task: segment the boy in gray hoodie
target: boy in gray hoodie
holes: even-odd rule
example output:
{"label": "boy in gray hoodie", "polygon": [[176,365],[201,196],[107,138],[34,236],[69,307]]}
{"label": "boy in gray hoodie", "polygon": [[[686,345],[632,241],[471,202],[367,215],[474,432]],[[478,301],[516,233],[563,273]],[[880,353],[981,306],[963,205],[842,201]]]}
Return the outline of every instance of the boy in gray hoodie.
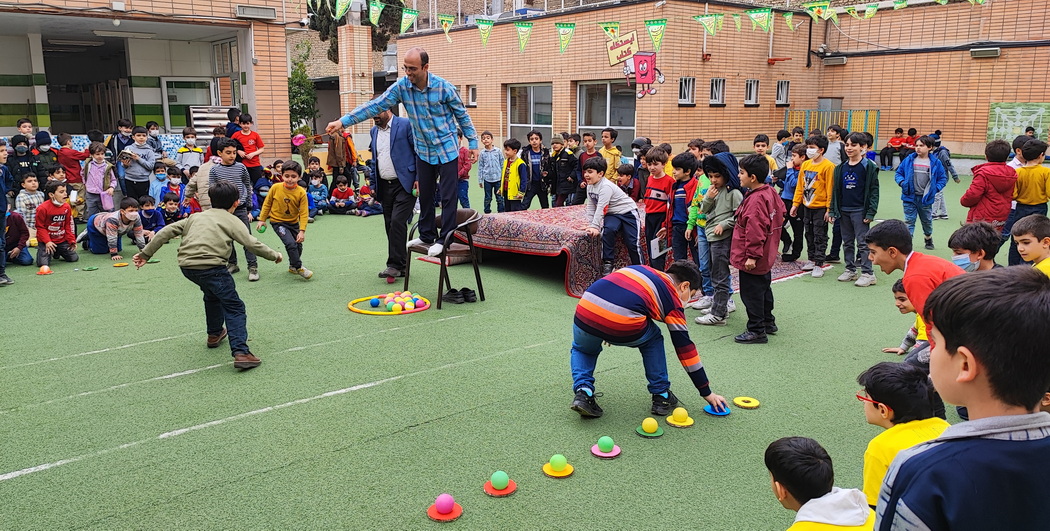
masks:
{"label": "boy in gray hoodie", "polygon": [[736,223],[735,213],[743,198],[739,177],[739,169],[737,159],[730,153],[724,152],[703,158],[702,167],[711,184],[700,206],[700,212],[706,216],[707,223],[705,228],[706,238],[709,243],[711,258],[711,278],[714,289],[714,299],[710,309],[704,311],[708,314],[695,318],[697,324],[713,326],[725,326],[728,312],[735,311],[735,305],[730,298],[730,253],[733,230]]}
{"label": "boy in gray hoodie", "polygon": [[154,171],[158,155],[148,143],[149,134],[145,127],[138,126],[132,129],[133,142],[122,152],[117,154],[118,160],[125,168],[124,174],[127,196],[135,198],[150,194],[150,178]]}
{"label": "boy in gray hoodie", "polygon": [[621,235],[627,249],[631,265],[641,265],[641,253],[639,243],[639,217],[636,203],[627,196],[616,184],[604,178],[607,167],[606,161],[599,156],[586,160],[582,167],[584,180],[587,185],[586,215],[590,223],[586,230],[590,236],[601,235],[602,244],[603,276],[612,273],[616,239]]}

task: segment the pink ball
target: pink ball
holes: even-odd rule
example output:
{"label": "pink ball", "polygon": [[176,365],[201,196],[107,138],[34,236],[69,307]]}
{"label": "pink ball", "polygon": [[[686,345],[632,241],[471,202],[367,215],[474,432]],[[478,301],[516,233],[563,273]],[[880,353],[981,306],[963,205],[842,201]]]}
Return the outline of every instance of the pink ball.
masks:
{"label": "pink ball", "polygon": [[450,494],[444,493],[438,496],[435,501],[435,507],[438,513],[443,514],[448,514],[452,512],[454,507],[455,501],[453,497]]}

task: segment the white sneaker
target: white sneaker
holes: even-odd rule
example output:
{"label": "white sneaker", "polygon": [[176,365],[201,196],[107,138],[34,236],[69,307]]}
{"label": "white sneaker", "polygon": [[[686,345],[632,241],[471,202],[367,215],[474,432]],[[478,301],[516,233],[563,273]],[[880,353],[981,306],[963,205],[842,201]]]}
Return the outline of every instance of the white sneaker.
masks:
{"label": "white sneaker", "polygon": [[801,266],[801,270],[804,271],[812,271],[814,268],[814,263],[810,261],[805,261]]}
{"label": "white sneaker", "polygon": [[702,296],[690,305],[693,309],[702,310],[710,308],[713,304],[713,296]]}
{"label": "white sneaker", "polygon": [[877,279],[874,274],[861,274],[857,280],[854,285],[858,287],[866,287],[877,284]]}
{"label": "white sneaker", "polygon": [[[731,299],[729,299],[727,305],[727,314],[731,313],[736,311],[736,307],[735,302]],[[701,313],[706,314],[711,314],[711,308],[707,308],[702,310],[701,309]]]}
{"label": "white sneaker", "polygon": [[847,270],[837,278],[837,281],[842,282],[849,282],[854,281],[858,279],[858,274],[854,271]]}
{"label": "white sneaker", "polygon": [[701,325],[716,326],[724,326],[727,324],[725,318],[720,318],[712,314],[708,313],[708,314],[695,318],[694,322]]}
{"label": "white sneaker", "polygon": [[312,270],[307,269],[304,267],[298,269],[298,274],[303,278],[308,280],[312,278],[313,274]]}
{"label": "white sneaker", "polygon": [[820,278],[824,276],[824,272],[822,268],[821,267],[817,267],[815,266],[812,270],[810,275],[814,278]]}
{"label": "white sneaker", "polygon": [[439,243],[434,243],[428,250],[428,256],[435,257],[441,254],[443,250],[443,244]]}
{"label": "white sneaker", "polygon": [[420,245],[424,243],[420,238],[416,238],[407,242],[406,247],[406,248],[410,248],[416,245]]}

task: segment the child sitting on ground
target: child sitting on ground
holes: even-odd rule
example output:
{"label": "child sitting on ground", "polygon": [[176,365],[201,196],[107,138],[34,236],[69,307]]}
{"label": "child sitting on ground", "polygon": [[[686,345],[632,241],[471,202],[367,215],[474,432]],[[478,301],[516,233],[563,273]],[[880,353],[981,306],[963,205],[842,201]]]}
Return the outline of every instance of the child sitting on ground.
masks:
{"label": "child sitting on ground", "polygon": [[55,180],[47,183],[45,190],[48,200],[38,207],[35,214],[35,223],[38,242],[36,261],[38,266],[50,266],[53,258],[57,256],[68,262],[75,262],[79,260],[76,250],[76,236],[71,208],[67,200],[66,183]]}
{"label": "child sitting on ground", "polygon": [[39,190],[39,184],[37,176],[31,172],[24,175],[22,183],[23,188],[18,194],[15,199],[15,208],[22,216],[25,219],[30,231],[31,246],[35,246],[36,239],[35,234],[36,229],[35,224],[35,215],[37,208],[45,201],[45,196],[43,192]]}
{"label": "child sitting on ground", "polygon": [[26,266],[33,264],[33,259],[28,249],[28,244],[31,233],[23,216],[18,211],[12,211],[7,215],[5,229],[5,247],[3,251],[7,254],[6,262]]}
{"label": "child sitting on ground", "polygon": [[139,213],[143,228],[145,241],[148,243],[154,236],[156,232],[158,232],[165,226],[164,215],[161,209],[157,208],[155,201],[152,196],[143,196],[138,199],[140,207]]}
{"label": "child sitting on ground", "polygon": [[213,208],[183,220],[162,230],[133,260],[136,267],[140,268],[171,238],[181,236],[182,240],[177,253],[178,262],[184,276],[199,286],[204,294],[204,299],[208,348],[216,348],[228,334],[235,369],[248,369],[259,366],[261,361],[249,350],[245,306],[236,291],[234,279],[227,266],[233,242],[238,242],[258,256],[279,263],[284,259],[281,254],[271,249],[252,236],[243,222],[233,214],[239,203],[239,191],[233,183],[220,179],[211,185],[209,192]]}
{"label": "child sitting on ground", "polygon": [[782,506],[797,513],[788,531],[813,531],[834,529],[871,530],[875,522],[875,514],[866,504],[863,492],[856,489],[841,489],[834,486],[834,472],[831,458],[820,444],[813,439],[802,437],[785,437],[772,442],[765,451],[764,463],[771,476],[773,493]]}
{"label": "child sitting on ground", "polygon": [[[333,185],[331,185],[327,174],[322,170],[320,158],[313,156],[309,158],[307,166],[307,173],[311,175],[318,174],[319,172],[322,178],[322,182],[329,190],[333,190]],[[335,176],[333,176],[332,184],[335,181]]]}
{"label": "child sitting on ground", "polygon": [[975,271],[981,271],[1003,267],[995,262],[995,257],[1001,245],[1000,230],[987,222],[979,221],[965,224],[954,232],[948,240],[948,244],[953,253],[952,262],[966,272]]}
{"label": "child sitting on ground", "polygon": [[863,489],[868,505],[874,508],[877,504],[879,491],[889,467],[898,452],[938,437],[950,426],[946,421],[934,415],[933,395],[934,390],[927,374],[919,368],[906,363],[880,362],[859,375],[857,379],[863,390],[856,397],[864,403],[864,414],[868,423],[886,429],[870,441],[864,454],[863,477]]}
{"label": "child sitting on ground", "polygon": [[122,249],[122,235],[130,234],[140,250],[146,245],[139,212],[139,203],[134,198],[126,197],[120,201],[120,209],[115,212],[105,212],[94,215],[89,219],[87,229],[78,236],[78,241],[84,241],[87,249],[93,254],[104,254],[109,253],[112,261],[119,261],[124,258],[119,254]]}
{"label": "child sitting on ground", "polygon": [[1046,345],[1050,344],[1050,328],[1041,325],[1050,321],[1050,277],[1028,268],[1009,267],[948,279],[930,295],[923,314],[931,333],[931,376],[935,387],[946,402],[967,407],[971,421],[948,427],[939,438],[899,453],[889,468],[879,494],[877,522],[880,529],[1050,529],[1050,512],[1030,497],[1017,494],[1044,492],[1050,472],[1050,414],[1038,411],[1050,381],[1050,365],[1046,361]]}
{"label": "child sitting on ground", "polygon": [[715,326],[725,326],[728,312],[735,311],[735,304],[730,298],[730,253],[733,237],[733,229],[736,224],[736,210],[744,199],[740,183],[738,160],[730,153],[725,152],[703,158],[704,173],[710,183],[699,209],[706,219],[705,233],[696,236],[706,238],[710,251],[710,266],[713,298],[706,314],[695,318],[696,324]]}
{"label": "child sitting on ground", "polygon": [[256,229],[261,229],[267,219],[271,219],[271,225],[287,250],[289,259],[289,272],[300,276],[305,279],[311,279],[313,272],[303,267],[301,259],[309,210],[307,193],[299,184],[302,174],[302,167],[296,161],[289,161],[283,165],[283,183],[272,187],[262,206]]}
{"label": "child sitting on ground", "polygon": [[366,217],[370,215],[383,213],[382,204],[376,201],[372,194],[370,187],[366,185],[360,187],[360,192],[358,195],[358,201],[355,215]]}
{"label": "child sitting on ground", "polygon": [[1022,218],[1014,224],[1011,233],[1019,254],[1024,261],[1033,263],[1034,268],[1050,276],[1050,218],[1044,215],[1034,214]]}
{"label": "child sitting on ground", "polygon": [[356,210],[357,200],[351,187],[349,187],[348,179],[344,176],[339,176],[335,178],[335,188],[331,192],[331,196],[329,200],[329,208],[333,214],[356,214]]}
{"label": "child sitting on ground", "polygon": [[617,238],[621,238],[627,250],[631,265],[641,265],[641,252],[638,242],[638,216],[637,203],[625,194],[621,188],[604,178],[606,171],[606,161],[600,157],[591,157],[583,164],[583,178],[587,185],[586,217],[590,222],[587,232],[592,236],[600,235],[602,244],[603,276],[610,274],[613,270],[613,261],[615,257],[615,245]]}
{"label": "child sitting on ground", "polygon": [[182,219],[184,215],[181,209],[179,198],[176,194],[168,192],[162,197],[163,201],[160,208],[164,217],[164,225],[166,226],[174,223]]}
{"label": "child sitting on ground", "polygon": [[[929,342],[925,324],[920,316],[916,314],[915,323],[906,334],[899,347],[893,348],[883,348],[881,352],[907,356],[904,361],[910,364],[918,366],[928,370],[929,362]],[[915,309],[905,291],[902,280],[898,279],[891,288],[894,297],[895,305],[901,314],[915,313]]]}
{"label": "child sitting on ground", "polygon": [[313,199],[315,206],[318,215],[324,215],[329,209],[329,205],[328,201],[329,193],[327,186],[323,184],[320,172],[309,174],[310,182],[308,192]]}

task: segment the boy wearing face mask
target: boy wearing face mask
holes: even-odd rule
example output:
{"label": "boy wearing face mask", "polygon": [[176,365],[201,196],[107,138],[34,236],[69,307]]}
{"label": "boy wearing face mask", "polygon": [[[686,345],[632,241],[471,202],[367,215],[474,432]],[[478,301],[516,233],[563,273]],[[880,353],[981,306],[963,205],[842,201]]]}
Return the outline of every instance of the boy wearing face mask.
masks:
{"label": "boy wearing face mask", "polygon": [[[115,162],[115,166],[118,180],[123,195],[128,195],[125,183],[125,166],[117,162],[119,154],[134,143],[131,133],[133,129],[133,123],[127,119],[121,119],[117,121],[117,131],[111,134],[106,145],[108,159]],[[137,197],[132,194],[131,197]]]}
{"label": "boy wearing face mask", "polygon": [[139,202],[133,198],[128,197],[121,200],[120,210],[113,212],[105,212],[94,215],[89,218],[87,229],[78,236],[78,241],[82,241],[86,238],[87,248],[93,254],[104,254],[108,252],[112,261],[118,261],[124,258],[119,254],[122,249],[122,236],[129,233],[140,250],[145,246],[144,230],[139,213]]}
{"label": "boy wearing face mask", "polygon": [[158,123],[154,121],[148,121],[146,125],[147,132],[148,134],[147,143],[151,149],[155,152],[158,158],[163,158],[165,155],[159,138],[160,130]]}
{"label": "boy wearing face mask", "polygon": [[182,133],[184,141],[184,145],[177,150],[175,161],[177,167],[185,178],[189,180],[190,174],[190,168],[195,166],[198,167],[202,165],[204,161],[204,150],[196,145],[197,134],[195,129],[191,127],[185,127]]}
{"label": "boy wearing face mask", "polygon": [[30,139],[23,135],[19,134],[11,137],[11,143],[13,147],[13,152],[9,156],[7,165],[12,174],[14,182],[14,192],[20,190],[26,174],[37,172],[37,163],[36,158],[31,152],[29,145]]}
{"label": "boy wearing face mask", "polygon": [[297,274],[306,280],[312,278],[313,272],[303,267],[301,258],[308,220],[309,204],[306,191],[298,184],[302,174],[302,168],[297,162],[289,161],[283,165],[282,183],[271,188],[263,203],[256,230],[261,229],[267,219],[271,219],[271,225],[287,250],[289,259],[289,273]]}
{"label": "boy wearing face mask", "polygon": [[155,198],[158,204],[163,204],[163,197],[168,187],[168,182],[169,178],[167,166],[161,162],[154,162],[154,170],[149,182],[149,195]]}
{"label": "boy wearing face mask", "polygon": [[833,190],[835,165],[823,156],[829,144],[827,138],[820,136],[811,136],[806,141],[806,150],[807,160],[802,163],[789,216],[802,216],[809,261],[801,267],[803,271],[811,271],[814,278],[822,278],[828,241],[828,210]]}
{"label": "boy wearing face mask", "polygon": [[123,166],[125,170],[124,177],[125,181],[126,195],[130,197],[140,197],[144,195],[151,195],[151,176],[156,170],[157,157],[155,151],[149,147],[147,140],[148,134],[146,127],[137,126],[133,129],[131,135],[133,142],[118,154],[119,166]]}
{"label": "boy wearing face mask", "polygon": [[964,225],[958,229],[949,237],[948,244],[953,253],[952,262],[967,272],[988,270],[1003,267],[995,262],[995,257],[1001,245],[1000,232],[989,222],[972,222]]}
{"label": "boy wearing face mask", "polygon": [[329,205],[327,199],[329,196],[327,186],[324,185],[320,172],[309,174],[310,182],[308,192],[314,200],[315,207],[317,214],[322,215],[328,211]]}
{"label": "boy wearing face mask", "polygon": [[52,169],[60,166],[55,152],[52,148],[52,141],[49,133],[45,131],[37,132],[36,138],[36,148],[32,151],[36,158],[38,171],[46,174],[50,174]]}
{"label": "boy wearing face mask", "polygon": [[86,197],[86,211],[85,215],[88,219],[95,214],[105,211],[111,211],[113,207],[113,197],[119,185],[117,179],[114,165],[105,160],[105,147],[102,143],[94,142],[89,146],[88,150],[90,157],[84,169]]}

